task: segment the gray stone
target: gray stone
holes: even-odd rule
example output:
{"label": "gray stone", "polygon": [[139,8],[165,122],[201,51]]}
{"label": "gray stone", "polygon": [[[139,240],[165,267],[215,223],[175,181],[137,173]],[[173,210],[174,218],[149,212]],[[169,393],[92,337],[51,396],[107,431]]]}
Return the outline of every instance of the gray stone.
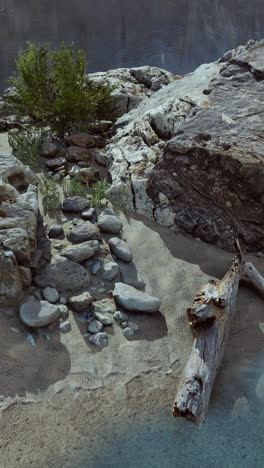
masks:
{"label": "gray stone", "polygon": [[55,303],[58,302],[59,298],[59,294],[57,290],[54,288],[50,287],[46,287],[43,291],[42,294],[44,299],[49,302],[51,303]]}
{"label": "gray stone", "polygon": [[100,234],[96,226],[88,221],[87,221],[73,228],[67,236],[68,240],[73,243],[76,244],[82,243],[92,239],[100,239]]}
{"label": "gray stone", "polygon": [[61,293],[64,291],[79,291],[89,286],[90,280],[90,275],[87,270],[77,263],[69,260],[64,257],[58,256],[54,256],[49,264],[40,272],[35,276],[34,280],[36,285],[41,287],[52,286],[56,287]]}
{"label": "gray stone", "polygon": [[30,334],[27,334],[26,339],[27,342],[34,347],[36,347],[36,342],[32,334],[28,333]]}
{"label": "gray stone", "polygon": [[123,322],[127,322],[128,318],[128,316],[124,313],[120,311],[116,311],[113,316],[115,320],[121,323]]}
{"label": "gray stone", "polygon": [[100,259],[98,260],[94,263],[93,263],[91,271],[93,275],[95,275],[101,271],[103,267],[102,262]]}
{"label": "gray stone", "polygon": [[54,158],[59,156],[64,153],[65,150],[62,143],[58,141],[53,140],[51,137],[44,137],[44,139],[41,150],[41,155],[47,158]]}
{"label": "gray stone", "polygon": [[128,326],[128,322],[126,321],[122,322],[121,321],[121,326],[122,328],[126,328]]}
{"label": "gray stone", "polygon": [[114,279],[117,275],[119,271],[119,266],[117,263],[111,262],[109,262],[104,265],[102,274],[102,278],[107,281],[113,281]]}
{"label": "gray stone", "polygon": [[89,342],[90,342],[99,348],[103,348],[108,345],[108,337],[106,333],[102,332],[101,332],[99,333],[98,333],[89,337]]}
{"label": "gray stone", "polygon": [[79,149],[88,148],[93,148],[95,145],[94,137],[91,135],[87,133],[77,133],[66,137],[65,139],[65,143],[69,146],[82,147]]}
{"label": "gray stone", "polygon": [[130,338],[134,336],[134,330],[132,328],[128,327],[127,327],[123,329],[123,334],[126,338]]}
{"label": "gray stone", "polygon": [[53,225],[49,228],[48,235],[51,238],[55,238],[63,234],[63,228],[59,225]]}
{"label": "gray stone", "polygon": [[132,261],[132,254],[131,250],[126,242],[117,237],[116,237],[109,239],[109,245],[112,252],[117,258],[129,263],[130,262]]}
{"label": "gray stone", "polygon": [[27,300],[27,301],[22,304],[20,308],[20,318],[22,322],[31,327],[43,327],[48,325],[58,318],[60,315],[60,311],[58,306],[50,303],[46,301],[39,301],[35,298],[31,296]]}
{"label": "gray stone", "polygon": [[120,261],[116,262],[118,263],[120,269],[122,282],[131,286],[132,286],[137,289],[142,290],[144,289],[145,285],[144,281],[139,277],[138,276],[137,270],[135,264],[132,262],[128,263]]}
{"label": "gray stone", "polygon": [[91,208],[83,212],[82,213],[82,217],[86,220],[92,219],[95,215],[96,214],[96,210],[93,208]]}
{"label": "gray stone", "polygon": [[150,313],[158,311],[161,304],[160,300],[147,294],[137,290],[131,286],[121,283],[116,283],[115,288],[113,292],[113,296],[114,296],[118,304],[125,308],[126,310],[138,312],[148,312]]}
{"label": "gray stone", "polygon": [[66,156],[67,159],[72,162],[85,161],[89,161],[90,159],[90,155],[88,150],[87,149],[76,146],[70,146],[67,151]]}
{"label": "gray stone", "polygon": [[82,211],[86,209],[90,204],[89,200],[83,197],[79,196],[74,196],[65,199],[62,206],[62,210],[65,212],[70,212],[77,213]]}
{"label": "gray stone", "polygon": [[93,303],[94,309],[95,314],[99,313],[104,315],[107,314],[114,314],[114,313],[116,310],[116,308],[114,300],[110,298],[105,298],[96,301]]}
{"label": "gray stone", "polygon": [[110,160],[109,156],[108,155],[101,152],[95,152],[95,161],[98,162],[96,163],[105,167],[109,166]]}
{"label": "gray stone", "polygon": [[92,301],[92,297],[89,292],[83,292],[83,293],[77,296],[70,297],[68,301],[71,307],[77,312],[82,312],[89,307]]}
{"label": "gray stone", "polygon": [[101,331],[103,328],[103,324],[97,320],[92,320],[92,321],[88,323],[88,328],[87,326],[88,332],[95,334],[101,332]]}
{"label": "gray stone", "polygon": [[60,296],[59,302],[60,304],[65,305],[67,303],[67,299],[66,298],[62,296],[61,298]]}
{"label": "gray stone", "polygon": [[67,319],[69,316],[69,310],[67,306],[63,304],[62,304],[58,306],[60,311],[60,318],[63,320],[67,320]]}
{"label": "gray stone", "polygon": [[71,331],[71,323],[68,321],[63,321],[65,322],[61,322],[59,326],[59,329],[61,333],[67,333]]}
{"label": "gray stone", "polygon": [[113,325],[113,315],[109,313],[107,313],[95,312],[95,318],[105,326],[109,326]]}
{"label": "gray stone", "polygon": [[52,170],[61,166],[65,164],[66,163],[66,159],[64,158],[54,158],[56,159],[52,159],[45,162],[45,164],[47,168]]}
{"label": "gray stone", "polygon": [[79,263],[81,263],[95,255],[99,250],[100,246],[98,241],[96,240],[92,240],[90,241],[84,242],[80,244],[75,245],[66,247],[61,253],[60,255],[61,255],[67,258],[72,261]]}
{"label": "gray stone", "polygon": [[122,223],[118,217],[112,212],[109,210],[104,210],[98,217],[98,225],[100,229],[104,232],[112,234],[117,234],[121,231],[122,227]]}

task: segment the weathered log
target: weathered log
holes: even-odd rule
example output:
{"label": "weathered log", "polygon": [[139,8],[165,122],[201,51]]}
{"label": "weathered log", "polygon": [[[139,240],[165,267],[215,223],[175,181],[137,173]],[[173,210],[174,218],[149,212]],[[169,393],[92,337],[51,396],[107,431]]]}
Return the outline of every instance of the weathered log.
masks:
{"label": "weathered log", "polygon": [[232,317],[235,311],[236,299],[240,279],[244,279],[257,290],[260,295],[264,297],[264,278],[251,263],[244,261],[243,245],[236,239],[236,247],[239,253],[234,259],[230,269],[222,280],[218,283],[214,280],[210,281],[202,288],[187,311],[189,322],[195,337],[191,354],[180,381],[172,413],[177,417],[183,417],[195,423],[202,423],[205,418],[215,377],[221,363],[225,344],[228,334]]}
{"label": "weathered log", "polygon": [[225,344],[228,334],[232,317],[235,311],[236,299],[239,283],[244,264],[241,251],[234,259],[231,268],[220,282],[212,281],[202,288],[187,311],[190,325],[195,336],[191,354],[183,373],[178,389],[173,410],[173,414],[177,417],[184,417],[193,422],[200,423],[204,421],[206,414],[215,377],[220,366],[222,359]]}

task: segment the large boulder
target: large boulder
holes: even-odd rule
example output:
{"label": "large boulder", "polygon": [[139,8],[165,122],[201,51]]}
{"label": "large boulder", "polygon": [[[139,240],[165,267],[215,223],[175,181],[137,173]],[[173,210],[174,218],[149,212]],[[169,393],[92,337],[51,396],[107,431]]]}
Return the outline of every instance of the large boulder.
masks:
{"label": "large boulder", "polygon": [[90,206],[90,203],[88,199],[84,197],[78,196],[67,197],[63,202],[62,209],[65,212],[77,213],[82,211],[86,209],[86,208]]}
{"label": "large boulder", "polygon": [[79,264],[71,261],[64,257],[58,256],[54,256],[49,264],[40,272],[35,276],[34,280],[37,286],[44,287],[50,286],[51,287],[55,287],[60,293],[65,292],[71,292],[78,291],[89,286],[90,280],[90,275],[86,269]]}
{"label": "large boulder", "polygon": [[202,239],[232,251],[234,239],[238,234],[250,251],[263,250],[264,223],[263,114],[264,82],[263,77],[264,41],[251,41],[246,45],[228,52],[219,61],[199,66],[194,72],[172,82],[141,102],[134,109],[120,117],[116,123],[116,133],[107,145],[107,153],[112,159],[110,170],[113,184],[108,191],[108,197],[122,208],[135,210],[173,229]]}

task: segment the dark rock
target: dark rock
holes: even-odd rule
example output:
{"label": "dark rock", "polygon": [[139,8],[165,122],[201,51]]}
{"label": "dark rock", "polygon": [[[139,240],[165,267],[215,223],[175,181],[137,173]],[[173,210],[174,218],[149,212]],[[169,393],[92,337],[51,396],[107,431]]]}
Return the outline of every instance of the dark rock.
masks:
{"label": "dark rock", "polygon": [[79,244],[93,239],[100,239],[100,234],[96,226],[88,221],[87,221],[75,227],[68,233],[67,237],[69,241],[75,244]]}
{"label": "dark rock", "polygon": [[59,225],[52,225],[49,230],[48,233],[49,238],[56,238],[63,234],[63,228]]}
{"label": "dark rock", "polygon": [[82,211],[86,209],[90,204],[89,200],[83,197],[79,196],[74,196],[65,199],[62,206],[62,210],[66,212],[70,212],[77,213]]}

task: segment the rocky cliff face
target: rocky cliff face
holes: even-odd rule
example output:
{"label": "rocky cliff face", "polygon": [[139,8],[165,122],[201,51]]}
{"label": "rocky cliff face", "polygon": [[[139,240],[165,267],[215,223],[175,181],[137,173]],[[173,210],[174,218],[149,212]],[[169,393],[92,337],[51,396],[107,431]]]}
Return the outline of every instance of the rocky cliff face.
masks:
{"label": "rocky cliff face", "polygon": [[23,293],[31,284],[31,273],[30,266],[32,258],[36,248],[36,237],[38,206],[36,180],[34,173],[27,167],[26,167],[12,155],[7,154],[0,156],[0,307],[12,306],[18,304],[23,295]]}
{"label": "rocky cliff face", "polygon": [[117,132],[108,145],[107,149],[113,160],[111,170],[113,185],[109,192],[113,201],[155,219],[162,224],[169,226],[177,232],[181,231],[229,250],[233,249],[234,238],[239,235],[250,251],[263,250],[264,220],[264,137],[263,129],[264,115],[264,41],[256,42],[250,40],[247,45],[228,52],[217,62],[201,66],[192,73],[174,81],[140,103],[137,107],[117,120]]}

